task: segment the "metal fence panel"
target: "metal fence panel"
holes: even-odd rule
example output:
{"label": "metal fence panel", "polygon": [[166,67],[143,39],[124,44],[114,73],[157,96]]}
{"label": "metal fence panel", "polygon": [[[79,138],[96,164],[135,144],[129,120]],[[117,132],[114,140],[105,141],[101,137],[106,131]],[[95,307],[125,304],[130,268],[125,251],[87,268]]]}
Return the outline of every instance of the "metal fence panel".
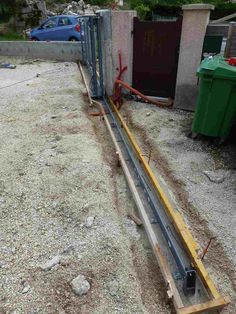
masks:
{"label": "metal fence panel", "polygon": [[89,73],[90,79],[90,84],[91,94],[93,98],[101,98],[104,94],[103,71],[102,49],[101,44],[101,20],[100,22],[101,17],[94,15],[90,16],[81,16],[79,19],[81,30],[81,45],[82,61],[87,67]]}

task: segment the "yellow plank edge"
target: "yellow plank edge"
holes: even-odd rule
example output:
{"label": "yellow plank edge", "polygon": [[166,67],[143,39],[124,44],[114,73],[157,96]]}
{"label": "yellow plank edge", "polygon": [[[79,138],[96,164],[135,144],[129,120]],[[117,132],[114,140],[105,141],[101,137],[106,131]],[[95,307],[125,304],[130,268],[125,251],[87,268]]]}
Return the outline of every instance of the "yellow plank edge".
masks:
{"label": "yellow plank edge", "polygon": [[201,278],[208,291],[214,299],[219,299],[221,297],[216,287],[210,277],[197,253],[199,247],[193,238],[193,237],[179,212],[173,208],[164,192],[156,178],[153,173],[149,165],[143,156],[142,152],[139,147],[135,139],[131,133],[122,117],[113,102],[111,98],[109,97],[110,102],[113,110],[116,114],[130,141],[138,157],[144,168],[154,187],[167,211],[167,213],[174,224],[176,229],[179,233],[186,248],[194,265],[198,271]]}
{"label": "yellow plank edge", "polygon": [[177,310],[177,314],[196,314],[203,313],[206,311],[208,311],[220,309],[229,304],[230,302],[229,298],[225,297],[221,297],[217,299],[216,299],[203,303],[182,308]]}

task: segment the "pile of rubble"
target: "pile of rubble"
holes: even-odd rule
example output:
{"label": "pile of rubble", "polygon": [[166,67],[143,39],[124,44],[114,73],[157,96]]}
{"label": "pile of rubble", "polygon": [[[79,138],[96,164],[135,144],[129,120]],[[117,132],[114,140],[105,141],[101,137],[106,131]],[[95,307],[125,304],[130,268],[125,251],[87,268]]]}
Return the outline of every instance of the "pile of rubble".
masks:
{"label": "pile of rubble", "polygon": [[98,9],[99,11],[100,7],[95,5],[85,4],[86,3],[82,0],[81,0],[77,2],[75,1],[73,1],[67,5],[65,9],[61,12],[62,14],[73,15],[87,15],[94,14]]}
{"label": "pile of rubble", "polygon": [[96,5],[94,5],[86,4],[83,0],[77,1],[73,1],[66,3],[60,4],[56,3],[46,6],[46,4],[45,0],[26,0],[27,7],[26,8],[26,12],[24,13],[31,14],[36,10],[40,12],[41,18],[40,22],[50,16],[62,14],[69,15],[89,15],[94,14],[98,9],[99,11],[100,7]]}

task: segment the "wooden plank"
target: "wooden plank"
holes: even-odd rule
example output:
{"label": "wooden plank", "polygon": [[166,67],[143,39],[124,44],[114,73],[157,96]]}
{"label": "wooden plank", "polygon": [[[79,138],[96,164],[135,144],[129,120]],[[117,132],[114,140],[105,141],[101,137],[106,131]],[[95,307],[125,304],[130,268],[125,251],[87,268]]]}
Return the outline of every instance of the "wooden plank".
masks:
{"label": "wooden plank", "polygon": [[79,69],[84,83],[87,91],[88,93],[89,103],[91,107],[93,103],[93,101],[89,92],[89,89],[86,78],[85,79],[85,75],[81,62],[79,62]]}
{"label": "wooden plank", "polygon": [[227,298],[219,297],[221,298],[216,299],[200,304],[194,305],[180,309],[177,312],[177,314],[196,314],[203,313],[206,311],[210,311],[220,309],[229,304],[230,302],[229,298],[225,297]]}
{"label": "wooden plank", "polygon": [[231,14],[217,20],[212,20],[211,23],[212,24],[220,23],[226,21],[230,20],[231,19],[236,17],[236,13],[232,13],[234,14]]}

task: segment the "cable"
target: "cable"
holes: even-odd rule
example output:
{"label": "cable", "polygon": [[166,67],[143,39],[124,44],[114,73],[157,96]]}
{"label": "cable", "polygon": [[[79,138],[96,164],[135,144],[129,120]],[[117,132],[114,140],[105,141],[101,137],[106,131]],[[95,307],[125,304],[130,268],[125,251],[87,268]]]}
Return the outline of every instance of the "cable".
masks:
{"label": "cable", "polygon": [[57,69],[55,70],[48,70],[44,72],[36,74],[36,75],[30,78],[16,82],[12,84],[1,87],[0,86],[0,90],[10,87],[26,82],[31,80],[40,76],[42,76],[46,74],[53,74],[58,72],[62,70],[61,69]]}
{"label": "cable", "polygon": [[13,86],[17,85],[21,83],[29,81],[37,77],[37,75],[33,76],[35,77],[30,78],[20,81],[14,83],[6,86],[0,87],[0,90]]}

